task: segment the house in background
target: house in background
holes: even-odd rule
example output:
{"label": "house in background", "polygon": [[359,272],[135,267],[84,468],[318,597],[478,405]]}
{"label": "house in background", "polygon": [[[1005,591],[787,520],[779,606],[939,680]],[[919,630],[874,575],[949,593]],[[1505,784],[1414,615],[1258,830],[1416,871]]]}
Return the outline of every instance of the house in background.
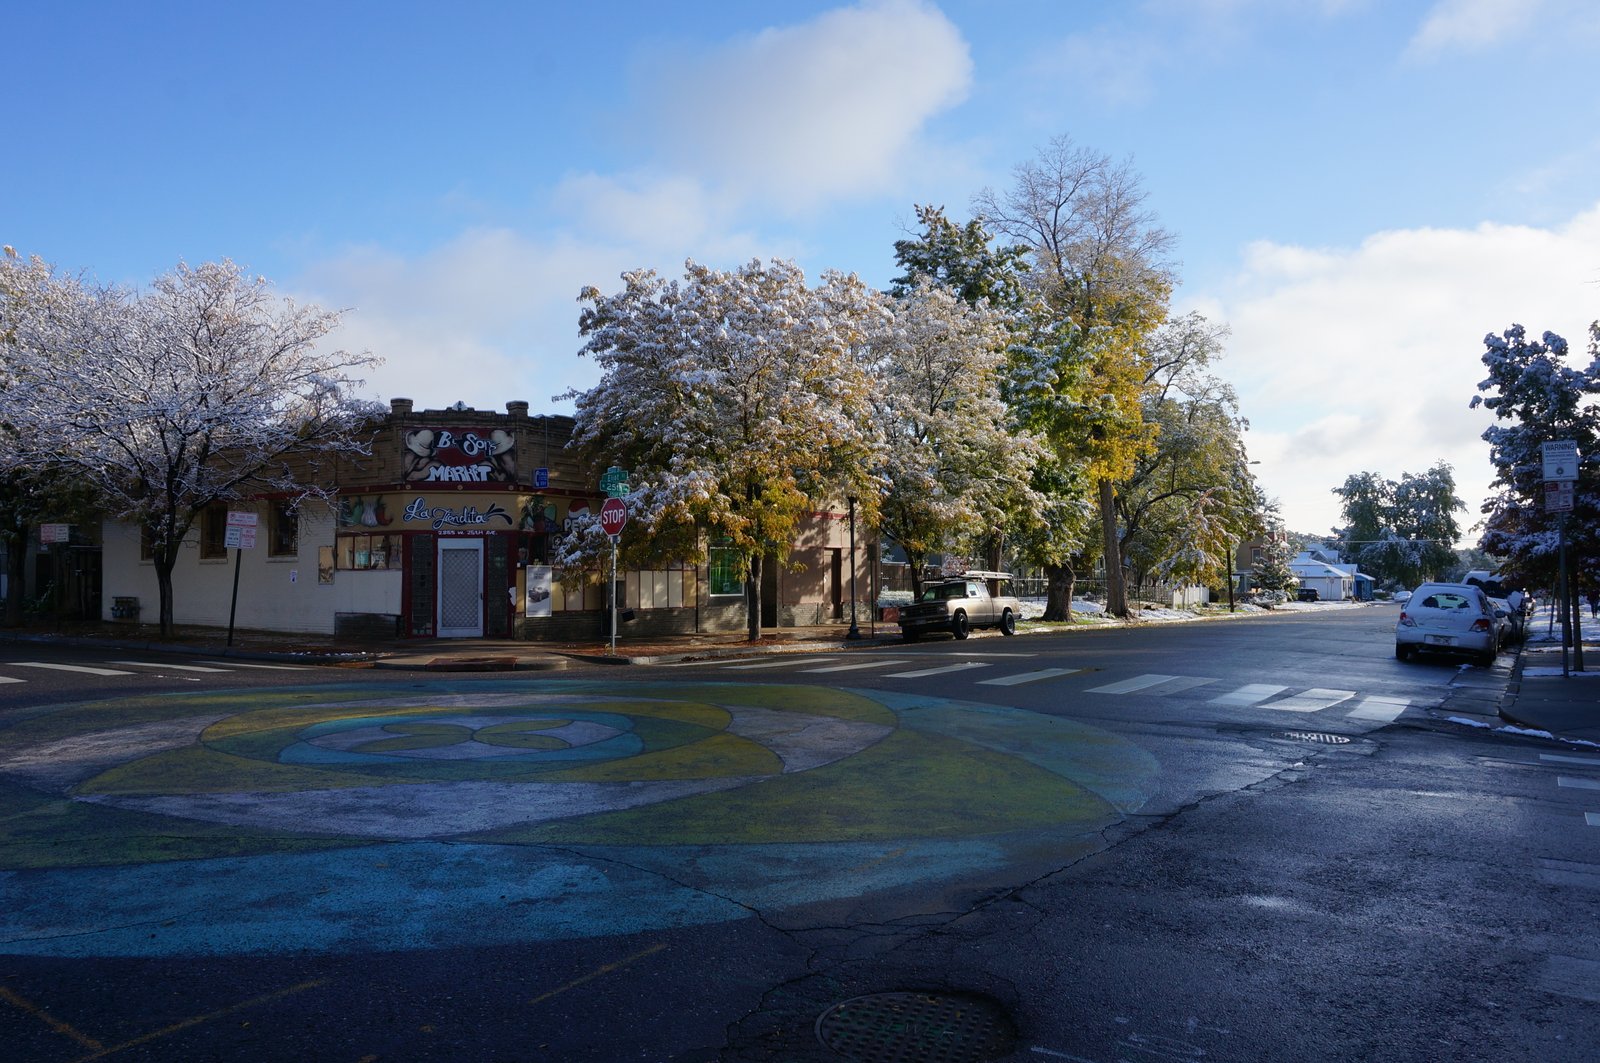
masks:
{"label": "house in background", "polygon": [[1289,562],[1289,567],[1299,581],[1299,588],[1316,590],[1320,600],[1329,601],[1352,600],[1355,596],[1355,578],[1352,573],[1337,565],[1318,559],[1309,551],[1303,551]]}

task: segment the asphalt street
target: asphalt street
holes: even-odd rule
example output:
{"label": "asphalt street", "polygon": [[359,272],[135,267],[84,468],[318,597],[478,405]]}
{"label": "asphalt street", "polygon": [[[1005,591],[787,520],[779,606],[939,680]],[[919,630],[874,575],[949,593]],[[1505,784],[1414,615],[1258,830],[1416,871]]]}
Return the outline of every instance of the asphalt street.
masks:
{"label": "asphalt street", "polygon": [[1600,888],[1600,752],[1462,725],[1460,695],[1504,680],[1504,670],[1393,659],[1393,609],[1375,608],[1054,636],[990,637],[673,665],[462,677],[314,668],[291,671],[202,658],[146,660],[108,649],[0,646],[0,1036],[27,1060],[797,1060],[1590,1059],[1600,1034],[1600,947],[1593,942]]}

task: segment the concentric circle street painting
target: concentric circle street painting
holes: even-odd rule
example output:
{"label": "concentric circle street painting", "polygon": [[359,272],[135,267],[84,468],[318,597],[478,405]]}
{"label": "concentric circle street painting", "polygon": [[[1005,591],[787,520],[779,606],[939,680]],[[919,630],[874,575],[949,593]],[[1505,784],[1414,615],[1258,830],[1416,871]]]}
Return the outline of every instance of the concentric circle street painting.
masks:
{"label": "concentric circle street painting", "polygon": [[541,681],[498,683],[359,684],[120,700],[61,707],[0,732],[0,952],[53,955],[158,955],[444,947],[610,934],[711,922],[920,884],[969,880],[1010,867],[1059,861],[1087,836],[1142,804],[1156,765],[1141,749],[1105,731],[1022,710],[922,697],[780,685]]}

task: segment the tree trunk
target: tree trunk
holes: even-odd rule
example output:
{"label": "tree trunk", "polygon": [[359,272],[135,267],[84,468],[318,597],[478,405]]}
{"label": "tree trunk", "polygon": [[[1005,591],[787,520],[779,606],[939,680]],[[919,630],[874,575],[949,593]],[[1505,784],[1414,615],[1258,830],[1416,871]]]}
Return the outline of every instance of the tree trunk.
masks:
{"label": "tree trunk", "polygon": [[913,601],[920,600],[923,582],[922,572],[925,555],[920,553],[915,553],[907,547],[905,551]]}
{"label": "tree trunk", "polygon": [[761,595],[763,560],[760,552],[752,552],[749,559],[746,589],[747,611],[747,640],[753,643],[759,641],[761,634]]}
{"label": "tree trunk", "polygon": [[1114,486],[1110,480],[1102,479],[1098,483],[1099,504],[1104,544],[1104,560],[1106,583],[1106,613],[1121,618],[1127,618],[1128,608],[1121,564],[1120,542],[1117,533]]}
{"label": "tree trunk", "polygon": [[159,600],[159,633],[161,638],[171,638],[175,633],[174,614],[173,605],[174,597],[172,575],[176,559],[174,550],[170,556],[158,549],[154,558],[154,567],[158,582]]}
{"label": "tree trunk", "polygon": [[1046,607],[1042,619],[1046,621],[1071,622],[1071,604],[1075,581],[1075,570],[1069,565],[1045,565],[1044,570],[1047,581]]}
{"label": "tree trunk", "polygon": [[4,624],[8,627],[17,627],[22,625],[24,610],[25,570],[27,534],[28,529],[24,528],[7,545],[7,590],[4,606]]}

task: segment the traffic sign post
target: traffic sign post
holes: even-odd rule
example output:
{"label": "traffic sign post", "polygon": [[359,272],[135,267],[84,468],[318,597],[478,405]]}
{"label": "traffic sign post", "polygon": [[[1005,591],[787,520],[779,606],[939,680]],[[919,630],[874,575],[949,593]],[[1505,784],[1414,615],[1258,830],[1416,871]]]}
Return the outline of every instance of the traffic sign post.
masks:
{"label": "traffic sign post", "polygon": [[610,651],[613,656],[616,649],[618,604],[616,599],[618,538],[628,519],[627,505],[618,497],[611,497],[602,505],[600,513],[600,522],[602,530],[610,537],[612,545],[612,560],[609,596],[611,613],[611,644]]}
{"label": "traffic sign post", "polygon": [[1568,660],[1569,639],[1573,648],[1573,665],[1575,670],[1583,672],[1581,629],[1577,627],[1576,582],[1569,577],[1566,542],[1566,514],[1574,509],[1574,485],[1578,477],[1579,459],[1575,440],[1544,441],[1541,445],[1541,454],[1545,507],[1546,513],[1558,513],[1558,594],[1562,623],[1562,668],[1564,677],[1569,673]]}
{"label": "traffic sign post", "polygon": [[225,548],[234,548],[236,552],[236,563],[233,584],[227,640],[226,645],[232,647],[233,641],[239,581],[243,549],[254,549],[259,515],[253,512],[228,511],[224,530]]}

